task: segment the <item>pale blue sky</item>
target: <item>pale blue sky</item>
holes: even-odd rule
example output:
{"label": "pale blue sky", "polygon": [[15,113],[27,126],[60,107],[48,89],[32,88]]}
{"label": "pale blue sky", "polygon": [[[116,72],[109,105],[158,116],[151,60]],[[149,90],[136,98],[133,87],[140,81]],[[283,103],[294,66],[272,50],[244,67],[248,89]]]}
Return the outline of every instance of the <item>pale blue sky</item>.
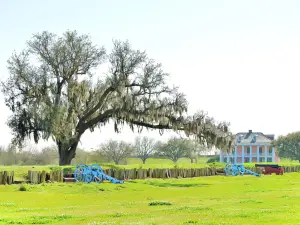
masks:
{"label": "pale blue sky", "polygon": [[[99,1],[66,1],[0,0],[0,68],[1,80],[7,78],[6,61],[14,50],[20,51],[32,34],[46,30],[60,34],[68,29],[90,34],[94,42],[109,49],[113,39],[129,40],[134,47],[148,51],[149,55],[163,64],[165,70],[171,74],[172,82],[180,87],[189,100],[191,113],[199,109],[207,111],[218,120],[230,121],[233,132],[252,130],[279,135],[298,130],[300,110],[299,102],[300,46],[300,1],[265,1],[246,0],[233,1],[167,0],[135,1],[131,0]],[[82,146],[88,148],[95,147],[101,142],[111,137],[119,139],[132,140],[136,136],[126,129],[122,134],[114,134],[112,126],[92,134],[85,134],[82,139]],[[9,143],[9,130],[4,123],[10,113],[3,103],[3,96],[0,94],[0,107],[2,114],[0,118],[0,145]],[[148,135],[159,137],[156,131]]]}

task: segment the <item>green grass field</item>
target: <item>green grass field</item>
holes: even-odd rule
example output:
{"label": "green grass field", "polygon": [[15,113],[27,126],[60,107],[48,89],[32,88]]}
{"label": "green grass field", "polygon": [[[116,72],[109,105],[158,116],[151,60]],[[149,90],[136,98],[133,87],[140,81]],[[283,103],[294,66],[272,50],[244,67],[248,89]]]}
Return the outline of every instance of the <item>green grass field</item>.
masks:
{"label": "green grass field", "polygon": [[78,184],[64,183],[33,185],[25,185],[28,191],[19,191],[20,185],[0,186],[0,225],[9,224],[55,224],[59,225],[66,224],[94,225],[99,224],[222,224],[230,224],[234,225],[241,224],[289,224],[293,225],[299,224],[300,218],[300,173],[287,173],[282,176],[270,175],[258,177],[250,176],[228,177],[218,176],[187,179],[169,179],[136,180],[117,185],[109,183],[93,184]]}

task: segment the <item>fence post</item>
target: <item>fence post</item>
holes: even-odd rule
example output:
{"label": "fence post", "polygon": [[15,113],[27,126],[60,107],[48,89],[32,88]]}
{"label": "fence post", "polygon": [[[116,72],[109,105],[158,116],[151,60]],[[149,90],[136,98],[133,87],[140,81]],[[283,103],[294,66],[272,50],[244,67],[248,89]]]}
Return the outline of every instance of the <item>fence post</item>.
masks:
{"label": "fence post", "polygon": [[2,171],[0,171],[0,185],[3,184],[4,184],[4,179],[3,181],[4,175]]}

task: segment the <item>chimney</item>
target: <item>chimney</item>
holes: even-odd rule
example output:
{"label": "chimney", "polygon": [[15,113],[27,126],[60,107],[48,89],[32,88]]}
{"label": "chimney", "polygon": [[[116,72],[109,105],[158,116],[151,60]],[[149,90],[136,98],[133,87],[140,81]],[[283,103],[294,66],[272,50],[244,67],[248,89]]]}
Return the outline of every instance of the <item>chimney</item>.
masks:
{"label": "chimney", "polygon": [[252,130],[249,130],[249,134],[253,133],[252,132]]}

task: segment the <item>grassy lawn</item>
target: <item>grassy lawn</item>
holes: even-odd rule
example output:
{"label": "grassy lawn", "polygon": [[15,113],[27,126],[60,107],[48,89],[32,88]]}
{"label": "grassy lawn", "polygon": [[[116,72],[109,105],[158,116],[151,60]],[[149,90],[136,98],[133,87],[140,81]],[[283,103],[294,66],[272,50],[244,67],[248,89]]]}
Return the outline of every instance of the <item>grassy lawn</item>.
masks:
{"label": "grassy lawn", "polygon": [[254,224],[299,224],[300,218],[300,173],[287,173],[282,176],[270,175],[260,177],[248,176],[232,177],[218,176],[188,179],[148,180],[137,180],[118,185],[109,183],[93,184],[71,184],[65,183],[32,185],[26,185],[27,191],[19,191],[20,185],[0,186],[0,225],[9,224],[86,224],[169,224]]}

